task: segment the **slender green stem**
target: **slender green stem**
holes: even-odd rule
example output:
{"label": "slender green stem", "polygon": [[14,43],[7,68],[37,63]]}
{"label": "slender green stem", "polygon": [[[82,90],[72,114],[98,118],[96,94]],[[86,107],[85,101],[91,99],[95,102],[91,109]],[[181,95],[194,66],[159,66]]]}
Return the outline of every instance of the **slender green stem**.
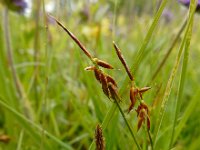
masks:
{"label": "slender green stem", "polygon": [[4,13],[3,22],[4,24],[5,40],[7,52],[8,61],[10,66],[12,77],[13,77],[14,85],[16,89],[18,98],[19,98],[20,105],[19,105],[21,110],[22,109],[24,114],[29,118],[32,119],[34,119],[34,114],[26,94],[24,91],[23,86],[22,86],[19,78],[15,67],[14,66],[13,51],[11,45],[10,28],[9,28],[10,26],[8,13],[9,13],[7,8],[5,8]]}
{"label": "slender green stem", "polygon": [[150,142],[152,150],[153,150],[153,141],[149,130],[147,128],[147,131]]}
{"label": "slender green stem", "polygon": [[22,142],[24,135],[24,130],[22,129],[20,133],[18,143],[17,141],[17,146],[16,150],[21,150],[22,148]]}
{"label": "slender green stem", "polygon": [[4,25],[5,38],[7,51],[8,60],[11,70],[12,75],[14,82],[15,87],[17,91],[18,96],[21,98],[22,98],[22,90],[20,86],[19,80],[14,66],[13,54],[11,46],[11,42],[9,26],[9,18],[8,13],[9,13],[7,8],[5,8],[4,13],[3,21]]}
{"label": "slender green stem", "polygon": [[[49,60],[48,56],[49,52],[48,45],[52,46],[51,45],[51,43],[48,43],[48,25],[46,13],[45,8],[45,0],[42,0],[42,9],[44,22],[45,32],[45,67],[46,65],[45,69],[44,90],[43,97],[41,101],[38,106],[39,106],[38,110],[39,114],[37,115],[40,115],[43,104],[44,106],[44,111],[48,110],[47,94],[48,82],[49,65]],[[41,142],[40,149],[43,149],[45,140],[46,140],[46,136],[44,132],[46,130],[43,130],[49,126],[45,125],[45,115],[43,115],[41,116],[42,120],[42,129],[43,129],[41,133],[42,138]],[[35,64],[38,60],[38,50],[39,44],[36,38],[35,41]],[[37,29],[38,31],[39,25],[38,19],[39,20],[38,12],[40,12],[40,4],[37,4],[36,13],[36,21]],[[35,88],[37,87],[37,81],[38,67],[36,68],[35,66],[35,76],[36,74],[35,83]],[[35,89],[35,98],[37,98],[37,90]],[[38,32],[37,30],[36,32],[35,39],[38,35],[39,36],[37,32]]]}
{"label": "slender green stem", "polygon": [[[40,41],[40,37],[39,35],[40,31],[39,27],[40,28],[39,22],[40,16],[40,12],[41,0],[37,0],[37,2],[35,4],[35,31],[34,46],[34,60],[35,64],[37,64],[37,63],[39,59],[39,55]],[[40,101],[37,99],[39,98],[38,96],[38,92],[37,88],[38,84],[38,79],[39,67],[38,65],[35,65],[34,68],[34,82],[33,87],[34,85],[33,89],[34,87],[35,100],[36,102]]]}
{"label": "slender green stem", "polygon": [[130,132],[133,139],[138,149],[141,150],[141,148],[137,141],[133,132],[125,116],[124,112],[123,112],[121,107],[118,102],[118,101],[122,101],[121,100],[120,96],[119,98],[117,94],[115,98],[117,99],[114,99],[117,106],[125,122],[127,127],[128,127],[129,131]]}

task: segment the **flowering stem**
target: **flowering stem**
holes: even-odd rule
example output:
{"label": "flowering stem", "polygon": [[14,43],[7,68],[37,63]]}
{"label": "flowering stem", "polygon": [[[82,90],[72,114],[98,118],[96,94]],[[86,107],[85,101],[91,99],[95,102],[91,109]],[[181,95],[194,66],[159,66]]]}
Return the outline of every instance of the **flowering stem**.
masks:
{"label": "flowering stem", "polygon": [[[92,56],[89,52],[79,40],[63,25],[56,19],[52,16],[49,15],[50,17],[54,19],[59,26],[62,27],[65,32],[67,32],[67,33],[74,41],[80,48],[91,61],[95,66],[98,69],[96,70],[100,70],[98,65],[96,61],[95,61],[96,59],[92,57]],[[141,148],[136,140],[136,139],[130,126],[120,106],[118,102],[119,101],[121,101],[121,99],[118,95],[118,93],[115,93],[114,99],[121,114],[130,132],[132,137],[133,137],[133,139],[136,144],[138,149],[141,150]],[[128,69],[128,71],[132,78],[131,78],[133,81],[133,78],[128,68],[128,67],[126,67],[126,71]],[[92,148],[93,142],[92,145],[89,147]],[[114,46],[116,46],[115,44]],[[123,58],[122,60],[124,60]],[[126,66],[126,63],[125,64]]]}
{"label": "flowering stem", "polygon": [[128,128],[135,143],[138,149],[141,150],[141,148],[137,141],[131,128],[125,116],[124,112],[123,112],[121,107],[118,102],[119,101],[121,101],[121,98],[117,95],[115,95],[115,99],[114,99],[117,106],[126,124]]}

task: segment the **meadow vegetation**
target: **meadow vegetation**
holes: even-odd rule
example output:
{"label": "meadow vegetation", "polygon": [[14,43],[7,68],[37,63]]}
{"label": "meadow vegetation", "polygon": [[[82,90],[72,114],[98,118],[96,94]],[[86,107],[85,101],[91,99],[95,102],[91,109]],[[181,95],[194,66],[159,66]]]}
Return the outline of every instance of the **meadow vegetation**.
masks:
{"label": "meadow vegetation", "polygon": [[[157,0],[148,1],[96,0],[77,1],[73,0],[43,0],[32,3],[30,13],[13,6],[11,1],[4,1],[0,3],[0,85],[0,149],[34,150],[91,149],[123,150],[130,149],[149,149],[198,150],[200,138],[200,109],[199,105],[200,89],[200,45],[199,40],[200,30],[199,23],[200,17],[196,9],[196,0],[191,0],[191,5],[187,8],[177,1]],[[23,2],[21,7],[27,7]]]}

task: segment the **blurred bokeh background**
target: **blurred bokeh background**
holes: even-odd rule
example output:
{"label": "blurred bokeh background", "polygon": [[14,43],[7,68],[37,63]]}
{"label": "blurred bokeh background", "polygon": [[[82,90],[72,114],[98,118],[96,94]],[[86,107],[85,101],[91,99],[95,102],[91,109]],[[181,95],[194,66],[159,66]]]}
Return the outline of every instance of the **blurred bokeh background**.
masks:
{"label": "blurred bokeh background", "polygon": [[[40,0],[1,0],[0,7],[0,92],[1,101],[7,106],[0,105],[0,146],[2,150],[21,149],[28,150],[43,149],[65,149],[55,141],[61,141],[76,149],[88,149],[93,139],[96,125],[101,124],[113,103],[103,93],[99,84],[94,78],[92,73],[83,69],[91,64],[76,45],[60,27],[47,14],[52,15],[65,25],[90,51],[94,56],[106,61],[113,65],[115,69],[107,72],[115,78],[121,88],[120,93],[123,99],[121,106],[126,114],[129,103],[129,82],[124,80],[127,76],[115,53],[112,43],[114,41],[119,45],[128,64],[132,65],[148,31],[162,0]],[[168,59],[155,78],[153,78],[156,70],[166,54],[174,39],[183,25],[188,13],[188,9],[175,0],[167,3],[157,26],[149,42],[141,61],[140,65],[135,73],[136,82],[138,86],[152,86],[151,92],[145,95],[145,101],[151,108],[151,120],[152,124],[151,129],[152,136],[154,136],[156,123],[156,119],[164,93],[182,38],[183,33],[178,39]],[[199,116],[200,111],[198,98],[200,79],[200,46],[199,39],[200,31],[199,24],[200,18],[199,14],[195,14],[193,33],[191,43],[187,74],[180,112],[179,120],[184,116],[185,121],[181,129],[181,131],[174,144],[175,149],[198,149],[200,139]],[[104,135],[106,143],[106,149],[136,149],[135,145],[131,138],[119,113],[115,112],[110,123],[104,131]],[[170,138],[169,138],[174,110],[174,105],[178,90],[180,68],[179,68],[170,97],[163,124],[156,147],[158,149],[167,149]],[[134,110],[127,117],[135,133],[139,143],[145,143],[142,149],[148,149],[148,140],[145,131],[141,131],[137,132],[137,118]],[[57,138],[53,140],[42,131],[43,128]],[[25,117],[20,119],[18,112]],[[124,87],[124,82],[128,83]],[[39,130],[35,125],[39,126]]]}

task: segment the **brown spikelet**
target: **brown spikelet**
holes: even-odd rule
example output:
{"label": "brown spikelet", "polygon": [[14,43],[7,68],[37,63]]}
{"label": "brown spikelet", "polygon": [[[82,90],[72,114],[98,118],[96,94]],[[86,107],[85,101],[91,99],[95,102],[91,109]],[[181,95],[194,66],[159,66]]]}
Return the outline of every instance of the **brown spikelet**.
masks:
{"label": "brown spikelet", "polygon": [[0,136],[0,142],[7,143],[10,141],[10,137],[7,135],[3,134],[1,135]]}
{"label": "brown spikelet", "polygon": [[94,71],[95,78],[101,83],[101,77],[102,73],[101,70],[95,68]]}
{"label": "brown spikelet", "polygon": [[150,89],[152,88],[150,87],[144,87],[140,89],[139,90],[139,91],[141,94],[149,90]]}
{"label": "brown spikelet", "polygon": [[96,126],[95,135],[96,149],[97,150],[105,150],[105,144],[103,135],[102,130],[99,124]]}
{"label": "brown spikelet", "polygon": [[69,31],[66,27],[55,18],[53,16],[49,15],[47,16],[49,16],[54,20],[55,20],[58,25],[62,28],[63,28],[63,29],[74,41],[81,49],[91,60],[92,58],[92,57],[90,53],[89,52],[82,43],[78,40],[74,34]]}
{"label": "brown spikelet", "polygon": [[144,122],[144,118],[139,118],[138,121],[137,128],[137,130],[138,132],[141,127],[143,122]]}
{"label": "brown spikelet", "polygon": [[144,124],[146,122],[147,129],[150,130],[150,123],[149,110],[147,105],[142,101],[138,107],[136,111],[137,112],[138,122],[138,130],[139,130],[143,122]]}
{"label": "brown spikelet", "polygon": [[104,61],[97,59],[99,58],[95,58],[93,59],[97,64],[98,65],[104,68],[109,69],[114,69],[110,64]]}
{"label": "brown spikelet", "polygon": [[130,112],[133,108],[135,105],[137,98],[136,97],[138,93],[138,89],[137,89],[133,87],[131,87],[130,92],[130,96],[131,104],[130,104],[128,112]]}
{"label": "brown spikelet", "polygon": [[128,113],[133,109],[134,105],[135,104],[131,103],[128,109]]}
{"label": "brown spikelet", "polygon": [[105,95],[109,98],[110,98],[110,92],[108,88],[108,84],[107,79],[105,74],[104,76],[103,72],[100,77],[100,79],[102,86],[103,91]]}
{"label": "brown spikelet", "polygon": [[115,85],[110,82],[108,84],[109,91],[111,96],[111,98],[116,100],[116,97],[119,97],[118,93],[117,88]]}
{"label": "brown spikelet", "polygon": [[89,66],[85,68],[84,69],[84,70],[89,71],[93,71],[97,68],[94,66]]}
{"label": "brown spikelet", "polygon": [[114,86],[118,87],[116,82],[110,75],[106,75],[106,76],[108,83],[111,82]]}
{"label": "brown spikelet", "polygon": [[150,119],[148,115],[147,118],[147,129],[150,130]]}
{"label": "brown spikelet", "polygon": [[113,40],[113,44],[116,51],[117,55],[124,67],[131,81],[135,80],[134,79],[133,75],[132,75],[130,70],[121,52],[117,45],[116,45],[114,41]]}
{"label": "brown spikelet", "polygon": [[143,109],[141,109],[139,113],[138,120],[138,131],[140,129],[142,124],[145,120],[145,110]]}
{"label": "brown spikelet", "polygon": [[144,102],[143,100],[140,105],[142,107],[140,108],[146,109],[144,110],[148,113],[146,114],[149,115],[149,108],[148,107]]}

